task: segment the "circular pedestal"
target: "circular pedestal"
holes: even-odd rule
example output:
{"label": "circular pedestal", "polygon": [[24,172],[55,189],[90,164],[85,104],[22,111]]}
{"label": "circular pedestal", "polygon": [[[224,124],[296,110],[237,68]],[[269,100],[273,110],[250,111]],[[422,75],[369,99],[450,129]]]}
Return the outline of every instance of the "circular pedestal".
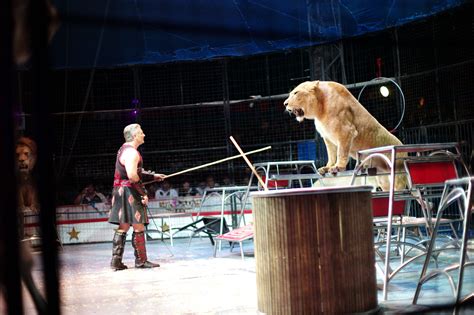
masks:
{"label": "circular pedestal", "polygon": [[259,312],[270,314],[308,314],[325,313],[329,314],[363,312],[377,308],[377,295],[372,223],[371,196],[371,186],[340,187],[278,190],[252,193],[255,234],[255,247],[258,307]]}

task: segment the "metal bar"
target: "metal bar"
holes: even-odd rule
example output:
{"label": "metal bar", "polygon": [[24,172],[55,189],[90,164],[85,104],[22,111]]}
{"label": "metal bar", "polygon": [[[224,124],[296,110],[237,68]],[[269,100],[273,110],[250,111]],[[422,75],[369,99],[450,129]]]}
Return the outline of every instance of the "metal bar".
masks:
{"label": "metal bar", "polygon": [[0,146],[2,149],[2,154],[0,154],[0,165],[2,165],[2,172],[5,179],[8,179],[8,184],[3,187],[0,191],[0,197],[2,201],[2,209],[0,212],[0,249],[1,253],[0,272],[0,285],[4,285],[4,289],[0,294],[4,295],[6,306],[5,311],[9,314],[23,314],[22,291],[20,272],[20,258],[18,234],[18,226],[17,199],[13,196],[17,196],[17,180],[15,172],[15,163],[14,154],[15,150],[14,137],[14,104],[12,91],[15,90],[12,82],[17,82],[14,78],[13,55],[12,57],[13,45],[13,12],[11,0],[0,1],[0,67],[2,70],[0,77],[0,103],[3,113],[0,117]]}
{"label": "metal bar", "polygon": [[49,69],[48,58],[48,20],[46,16],[46,0],[41,0],[31,1],[29,16],[31,20],[32,55],[33,93],[33,129],[38,145],[38,155],[36,168],[39,170],[37,183],[40,207],[40,224],[42,236],[41,244],[44,273],[44,278],[47,306],[46,314],[60,314],[60,306],[57,251],[58,243],[55,222],[56,218],[55,213],[55,179],[51,180],[51,174],[54,174],[53,150],[52,145],[53,133],[51,129],[53,125],[50,121],[52,119],[48,99],[48,77]]}

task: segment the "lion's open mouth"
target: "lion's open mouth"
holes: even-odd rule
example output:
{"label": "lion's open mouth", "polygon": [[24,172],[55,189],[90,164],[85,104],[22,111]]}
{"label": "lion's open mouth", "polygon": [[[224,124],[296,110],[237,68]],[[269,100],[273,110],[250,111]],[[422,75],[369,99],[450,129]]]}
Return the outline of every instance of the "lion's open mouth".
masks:
{"label": "lion's open mouth", "polygon": [[28,165],[23,164],[19,164],[18,166],[19,170],[23,171],[24,170],[28,170],[29,166],[28,168]]}
{"label": "lion's open mouth", "polygon": [[297,117],[303,117],[304,115],[304,110],[301,108],[294,108],[292,111],[293,114]]}
{"label": "lion's open mouth", "polygon": [[301,108],[296,108],[298,107],[292,108],[288,108],[288,107],[286,108],[287,112],[291,115],[292,114],[296,116],[297,117],[303,117],[304,115],[304,110]]}

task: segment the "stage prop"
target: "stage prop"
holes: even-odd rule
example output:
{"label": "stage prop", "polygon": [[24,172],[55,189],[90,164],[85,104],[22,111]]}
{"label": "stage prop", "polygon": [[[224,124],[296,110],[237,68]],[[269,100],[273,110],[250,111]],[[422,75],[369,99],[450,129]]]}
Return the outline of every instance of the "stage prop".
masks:
{"label": "stage prop", "polygon": [[245,161],[251,170],[252,172],[256,177],[260,184],[264,189],[266,191],[268,190],[267,186],[260,176],[259,175],[255,168],[250,161],[246,156],[246,155],[240,147],[236,141],[231,135],[230,138],[230,139],[234,145],[240,153],[242,157]]}
{"label": "stage prop", "polygon": [[[222,235],[222,227],[221,230],[221,234],[216,237],[217,242],[214,245],[214,257],[216,257],[217,243],[219,243],[219,250],[223,239],[232,243],[231,247],[231,251],[235,243],[239,243],[242,260],[244,258],[243,245],[243,241],[252,239],[254,235],[253,228],[253,224],[249,224],[242,227],[238,227]],[[267,185],[265,183],[259,175],[255,168],[247,157],[234,138],[230,135],[230,139],[245,161],[251,170],[254,176],[256,176],[260,184],[264,189],[266,191],[268,191]],[[244,212],[242,207],[241,216],[239,219],[239,226],[244,216]],[[250,191],[250,183],[246,190],[247,196]],[[222,197],[224,203],[224,198],[225,192]],[[242,206],[244,207],[244,203]],[[223,215],[220,216],[223,217]]]}
{"label": "stage prop", "polygon": [[[167,175],[162,179],[164,179],[175,176],[207,167],[217,164],[225,162],[230,160],[239,158],[248,155],[260,152],[271,149],[271,145],[266,147],[255,150],[247,152],[241,152],[241,154],[236,155],[208,163],[194,167],[187,169],[174,173]],[[153,182],[157,180],[152,180],[154,181],[149,181],[143,184],[148,184]],[[147,171],[145,172],[148,174],[153,174],[153,172]]]}
{"label": "stage prop", "polygon": [[376,277],[372,229],[371,186],[346,186],[337,187],[277,190],[252,193],[255,235],[255,247],[258,307],[259,312],[267,314],[346,314],[374,310],[377,306]]}

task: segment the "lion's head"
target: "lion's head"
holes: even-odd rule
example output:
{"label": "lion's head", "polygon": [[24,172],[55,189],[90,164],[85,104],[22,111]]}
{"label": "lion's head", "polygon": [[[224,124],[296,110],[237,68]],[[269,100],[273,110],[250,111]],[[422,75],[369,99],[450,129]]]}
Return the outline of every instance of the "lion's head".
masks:
{"label": "lion's head", "polygon": [[302,122],[306,118],[315,119],[315,112],[314,110],[318,101],[317,101],[319,81],[307,81],[300,84],[291,91],[288,98],[284,102],[285,107],[287,112],[295,115],[298,122]]}
{"label": "lion's head", "polygon": [[16,147],[17,165],[19,171],[23,174],[30,174],[34,167],[36,162],[37,152],[37,147],[35,141],[26,137],[22,137],[18,139]]}

